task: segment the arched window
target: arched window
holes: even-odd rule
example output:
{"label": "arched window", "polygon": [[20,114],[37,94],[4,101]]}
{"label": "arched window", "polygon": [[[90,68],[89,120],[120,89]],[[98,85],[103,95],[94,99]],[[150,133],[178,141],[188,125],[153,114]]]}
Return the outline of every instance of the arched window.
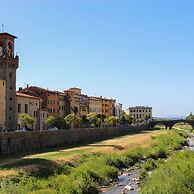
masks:
{"label": "arched window", "polygon": [[7,46],[7,52],[8,56],[12,56],[13,55],[12,51],[13,53],[12,48],[12,43],[10,41]]}

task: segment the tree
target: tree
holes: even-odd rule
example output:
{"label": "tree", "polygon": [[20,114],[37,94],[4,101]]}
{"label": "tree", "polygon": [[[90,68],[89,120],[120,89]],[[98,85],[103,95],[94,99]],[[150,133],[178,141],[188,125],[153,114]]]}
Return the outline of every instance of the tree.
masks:
{"label": "tree", "polygon": [[194,116],[192,112],[186,117],[186,120],[194,120]]}
{"label": "tree", "polygon": [[20,113],[19,118],[21,121],[21,126],[27,128],[28,127],[32,127],[34,123],[35,119],[34,121],[34,117],[33,119],[30,115],[26,114],[21,114]]}
{"label": "tree", "polygon": [[125,114],[124,117],[125,120],[127,124],[131,124],[134,120],[134,117],[133,116],[129,114]]}
{"label": "tree", "polygon": [[71,126],[73,129],[75,125],[80,123],[81,122],[81,118],[80,118],[73,113],[70,114],[65,117],[65,122],[70,126]]}
{"label": "tree", "polygon": [[54,123],[55,127],[57,127],[59,129],[64,129],[66,125],[66,122],[64,118],[62,117],[58,117],[56,118],[55,119]]}
{"label": "tree", "polygon": [[53,116],[49,116],[46,121],[47,126],[50,127],[55,127],[55,118]]}
{"label": "tree", "polygon": [[115,126],[117,123],[118,122],[117,117],[113,116],[111,116],[109,117],[104,120],[107,125],[110,126]]}
{"label": "tree", "polygon": [[97,126],[101,123],[101,119],[97,117],[99,116],[95,113],[89,113],[88,115],[87,113],[87,118],[89,122],[90,122],[92,127],[96,127]]}

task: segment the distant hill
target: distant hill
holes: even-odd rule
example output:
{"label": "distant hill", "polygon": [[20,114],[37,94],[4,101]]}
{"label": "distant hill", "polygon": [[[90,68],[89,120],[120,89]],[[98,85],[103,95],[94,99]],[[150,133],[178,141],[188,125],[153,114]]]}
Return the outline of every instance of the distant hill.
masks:
{"label": "distant hill", "polygon": [[185,119],[185,116],[175,115],[169,115],[165,117],[154,117],[154,120],[176,120]]}

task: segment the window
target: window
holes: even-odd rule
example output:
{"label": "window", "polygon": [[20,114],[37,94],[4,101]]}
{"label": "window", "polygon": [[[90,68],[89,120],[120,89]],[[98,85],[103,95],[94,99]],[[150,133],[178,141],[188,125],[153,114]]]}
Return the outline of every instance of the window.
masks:
{"label": "window", "polygon": [[21,113],[21,104],[18,104],[18,113]]}
{"label": "window", "polygon": [[25,113],[28,113],[28,104],[25,104]]}
{"label": "window", "polygon": [[9,77],[12,78],[12,73],[9,73]]}

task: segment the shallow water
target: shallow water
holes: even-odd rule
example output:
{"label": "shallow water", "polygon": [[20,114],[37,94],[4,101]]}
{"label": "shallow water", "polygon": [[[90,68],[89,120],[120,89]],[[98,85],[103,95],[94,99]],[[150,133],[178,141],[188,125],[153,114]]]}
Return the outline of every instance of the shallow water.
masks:
{"label": "shallow water", "polygon": [[[99,194],[120,194],[124,191],[125,194],[137,194],[138,192],[139,186],[137,184],[137,180],[136,180],[138,176],[139,170],[140,169],[135,169],[133,170],[128,170],[124,171],[122,175],[118,176],[118,180],[116,184],[108,187],[108,191],[102,192]],[[131,189],[130,191],[124,188],[128,185],[132,188]]]}
{"label": "shallow water", "polygon": [[[137,184],[137,180],[136,182],[140,169],[135,169],[133,170],[126,170],[122,175],[118,177],[118,182],[112,186],[108,186],[107,189],[104,190],[104,192],[100,192],[100,194],[138,194],[139,186]],[[191,149],[189,150],[194,151],[194,136],[192,133],[191,137],[188,138],[188,144],[189,146],[185,148],[187,149]],[[128,190],[124,189],[127,185],[131,186],[131,190]]]}
{"label": "shallow water", "polygon": [[192,151],[194,151],[194,135],[192,135],[189,139],[188,137],[189,143],[189,149]]}

